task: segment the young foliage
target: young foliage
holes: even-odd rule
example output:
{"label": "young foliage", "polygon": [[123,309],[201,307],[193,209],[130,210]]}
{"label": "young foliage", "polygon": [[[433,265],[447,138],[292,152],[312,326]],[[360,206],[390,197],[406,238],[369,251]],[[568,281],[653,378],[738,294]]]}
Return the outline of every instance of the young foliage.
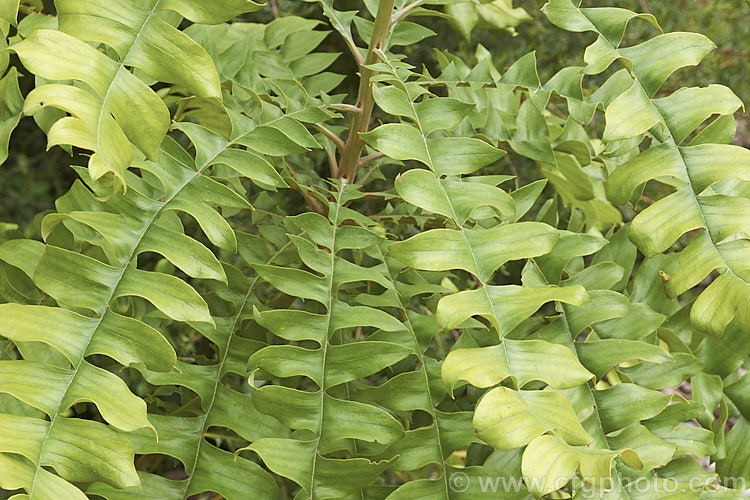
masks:
{"label": "young foliage", "polygon": [[[72,154],[78,179],[24,235],[13,224],[0,224],[0,486],[9,497],[37,499],[78,498],[426,498],[657,498],[680,490],[688,498],[740,498],[749,475],[750,403],[747,399],[750,280],[747,223],[750,153],[730,143],[741,101],[723,85],[663,90],[674,72],[697,64],[715,47],[703,34],[661,32],[655,17],[618,8],[581,6],[576,0],[550,0],[543,10],[550,22],[566,31],[595,33],[580,66],[563,67],[543,83],[531,52],[501,72],[481,44],[473,56],[437,51],[429,61],[406,57],[446,18],[468,40],[474,27],[513,28],[530,17],[510,1],[379,0],[348,12],[332,0],[308,1],[286,12],[249,1],[115,0],[56,0],[54,15],[34,1],[1,2],[0,159],[5,161],[11,134],[23,116],[33,115],[49,141]],[[656,35],[634,43],[626,37],[631,23],[648,23]],[[34,74],[34,88],[22,95],[20,74]]]}

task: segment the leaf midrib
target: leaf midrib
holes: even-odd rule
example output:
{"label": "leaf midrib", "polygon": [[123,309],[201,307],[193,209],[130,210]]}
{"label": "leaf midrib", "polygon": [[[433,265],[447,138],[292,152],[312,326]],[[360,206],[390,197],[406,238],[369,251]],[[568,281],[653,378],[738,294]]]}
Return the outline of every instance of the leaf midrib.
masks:
{"label": "leaf midrib", "polygon": [[114,83],[121,71],[127,71],[125,68],[124,63],[149,21],[155,14],[156,9],[161,0],[156,0],[155,4],[150,9],[139,30],[135,35],[132,42],[125,53],[121,58],[118,68],[110,82],[106,92],[102,99],[102,104],[99,111],[99,116],[97,122],[97,132],[96,137],[98,152],[103,148],[100,142],[101,132],[104,119],[106,103],[114,86]]}
{"label": "leaf midrib", "polygon": [[[616,451],[611,449],[609,443],[606,438],[606,433],[603,427],[603,423],[599,414],[596,402],[594,405],[594,413],[596,417],[599,430],[601,432],[600,437],[611,451]],[[580,361],[572,338],[571,327],[565,308],[561,308],[561,314],[564,320],[571,339],[569,344],[575,357]],[[535,266],[538,272],[542,277],[547,285],[551,285],[547,277],[543,272],[534,258],[529,258],[530,262]],[[591,400],[595,402],[593,389],[594,381],[590,380],[582,385],[584,385],[591,398]],[[614,469],[618,482],[618,486],[623,486],[622,477],[616,466]],[[630,498],[629,493],[623,488],[618,488],[624,491],[626,495]]]}
{"label": "leaf midrib", "polygon": [[319,454],[320,442],[323,433],[324,419],[324,409],[326,390],[326,379],[325,375],[327,354],[328,352],[331,321],[333,313],[333,304],[335,292],[334,287],[335,263],[336,254],[335,247],[338,225],[338,219],[342,203],[341,198],[345,186],[342,183],[337,190],[335,215],[332,220],[333,230],[330,243],[331,267],[329,279],[329,299],[327,307],[325,337],[322,348],[321,386],[320,391],[321,398],[320,403],[320,421],[317,438],[315,440],[315,447],[313,451],[311,476],[310,476],[309,499],[314,500],[315,474]]}
{"label": "leaf midrib", "polygon": [[[217,377],[211,397],[206,410],[203,415],[203,420],[192,468],[185,483],[183,495],[183,500],[188,498],[188,492],[198,465],[200,451],[205,441],[204,436],[208,429],[208,418],[213,408],[221,381],[223,368],[228,358],[232,342],[236,337],[238,326],[241,320],[242,314],[252,295],[255,286],[259,280],[259,276],[256,276],[252,281],[233,321],[225,349],[217,366]],[[268,260],[266,264],[269,265],[284,251],[291,245],[291,240],[277,250]]]}
{"label": "leaf midrib", "polygon": [[[498,336],[502,344],[503,338],[500,328],[500,321],[498,316],[495,312],[493,303],[487,290],[487,285],[480,275],[481,272],[477,258],[462,225],[458,223],[458,217],[453,206],[453,204],[444,186],[438,176],[438,183],[448,204],[451,214],[450,218],[460,233],[464,241],[474,263],[477,274],[476,278],[482,284],[481,288],[496,318],[498,325]],[[409,97],[407,93],[406,97],[413,114],[415,124],[416,124],[423,142],[427,156],[428,166],[434,171],[432,158],[420,119],[413,101]],[[419,345],[415,338],[415,342],[417,347],[416,351],[424,371],[425,382],[427,386],[431,404],[432,400],[427,373]],[[446,498],[450,498],[450,490],[448,482],[446,465],[443,459],[443,479],[446,490]],[[433,410],[432,414],[434,419],[438,437],[438,443],[441,455],[444,460],[444,455],[442,445],[439,441],[439,428],[436,416]],[[392,70],[396,75],[395,69],[387,58],[385,62]],[[503,351],[507,363],[510,367],[510,360],[505,349]],[[405,314],[410,328],[410,332],[414,335],[408,315]]]}
{"label": "leaf midrib", "polygon": [[[174,192],[160,204],[153,214],[145,223],[137,238],[127,261],[122,267],[122,271],[113,287],[107,302],[107,306],[94,327],[81,353],[80,359],[73,369],[74,373],[62,394],[60,402],[64,400],[71,386],[77,377],[81,366],[84,361],[86,351],[116,297],[117,290],[126,272],[138,254],[138,249],[145,235],[164,210],[182,191],[190,183],[201,176],[203,171],[210,166],[212,161],[217,157],[218,153],[196,171],[192,172]],[[58,411],[50,418],[50,425],[43,439],[32,482],[29,492],[29,498],[33,500],[33,491],[42,466],[41,461],[48,438],[62,407],[58,406]]]}
{"label": "leaf midrib", "polygon": [[[412,340],[414,345],[413,352],[417,357],[423,374],[424,382],[424,390],[429,398],[430,406],[429,414],[432,416],[435,427],[436,442],[441,458],[441,464],[443,471],[442,477],[445,490],[445,498],[449,500],[451,488],[448,481],[446,457],[443,449],[436,411],[436,410],[427,372],[424,353],[423,354],[412,323],[407,313],[406,304],[403,302],[401,294],[397,292],[401,306],[400,308]],[[387,270],[388,276],[395,286],[395,277]],[[384,263],[386,258],[380,253]]]}
{"label": "leaf midrib", "polygon": [[[669,140],[663,143],[668,144],[677,152],[680,159],[680,165],[688,182],[693,201],[697,207],[704,227],[708,233],[711,244],[719,258],[720,258],[727,272],[740,281],[746,286],[750,287],[750,283],[738,275],[725,260],[714,239],[711,235],[711,229],[707,223],[705,215],[696,195],[692,179],[681,150],[675,140],[672,132],[667,125],[667,123],[659,109],[655,106],[652,99],[646,91],[638,77],[633,73],[629,71],[634,82],[648,99],[649,105],[656,114],[660,117],[669,136]],[[613,46],[592,22],[596,32],[619,57],[627,59],[627,57],[621,55],[618,47]],[[584,13],[582,9],[578,8],[579,12],[590,21],[589,17]]]}

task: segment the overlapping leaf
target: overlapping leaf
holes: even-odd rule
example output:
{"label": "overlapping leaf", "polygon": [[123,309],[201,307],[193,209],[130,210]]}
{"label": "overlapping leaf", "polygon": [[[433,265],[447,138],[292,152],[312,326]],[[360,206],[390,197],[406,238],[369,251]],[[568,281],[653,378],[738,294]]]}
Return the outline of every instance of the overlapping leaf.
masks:
{"label": "overlapping leaf", "polygon": [[[327,71],[339,54],[314,52],[327,36],[319,21],[283,15],[266,24],[222,22],[261,6],[250,1],[116,0],[58,0],[59,23],[35,17],[47,30],[20,29],[13,48],[39,81],[22,110],[49,124],[49,144],[75,145],[93,152],[89,168],[40,225],[44,243],[25,239],[13,227],[0,226],[0,296],[0,374],[0,487],[36,498],[175,498],[214,493],[227,498],[477,498],[501,478],[501,498],[598,493],[604,498],[659,498],[665,488],[690,488],[691,498],[736,498],[739,493],[721,488],[694,489],[691,478],[715,481],[691,456],[711,456],[724,483],[750,474],[742,458],[748,441],[747,377],[736,374],[747,358],[747,223],[747,154],[728,143],[739,101],[727,88],[712,85],[653,97],[674,69],[698,63],[712,45],[705,37],[682,33],[659,35],[633,47],[620,47],[629,21],[656,19],[617,8],[579,8],[580,1],[552,0],[545,9],[551,21],[571,31],[595,31],[599,37],[584,55],[585,66],[564,68],[542,85],[532,52],[500,74],[489,51],[479,46],[476,66],[439,51],[440,77],[416,73],[393,49],[432,33],[405,18],[446,2],[396,1],[393,27],[369,69],[380,125],[362,135],[374,166],[355,181],[378,187],[365,193],[357,185],[324,183],[318,169],[327,158],[334,176],[342,115],[359,111],[333,93],[343,77]],[[374,26],[364,13],[337,11],[330,0],[320,1],[323,13],[360,65],[363,53],[353,33],[366,40]],[[0,149],[22,112],[14,68],[0,82]],[[505,191],[499,144],[536,163],[544,179],[520,186],[532,173],[519,170],[515,191]],[[479,12],[512,14],[510,2],[450,5],[467,30]],[[582,85],[618,61],[624,65],[591,94]],[[126,194],[112,194],[95,181],[110,172],[128,185]],[[16,1],[0,6],[0,32],[15,27]],[[602,139],[592,139],[587,128],[599,108],[607,120]],[[691,379],[692,401],[660,392]],[[295,194],[273,192],[290,185],[301,193],[313,212],[300,212]],[[548,179],[556,194],[528,217]],[[672,300],[718,272],[706,291]],[[637,213],[650,194],[655,181],[665,187],[650,207]],[[648,491],[633,492],[625,486],[641,477],[651,482]],[[164,139],[170,117],[166,106],[175,107],[174,139]],[[254,212],[242,193],[251,180]],[[173,85],[155,92],[149,87],[157,81]],[[193,24],[183,32],[176,28],[183,17]],[[679,254],[661,254],[688,240]],[[324,144],[328,158],[311,151]],[[648,258],[638,259],[633,240]],[[383,201],[381,213],[365,212]]]}
{"label": "overlapping leaf", "polygon": [[[64,356],[64,366],[43,365],[29,361],[3,361],[10,376],[4,377],[0,390],[48,414],[52,422],[46,431],[34,434],[40,446],[22,452],[36,467],[28,475],[32,480],[21,485],[32,495],[34,489],[58,482],[40,468],[48,464],[69,481],[103,481],[115,488],[137,486],[140,482],[132,466],[133,447],[103,424],[60,417],[60,413],[79,401],[93,401],[108,424],[125,432],[151,427],[143,400],[134,396],[119,377],[88,362],[86,356],[102,353],[125,365],[140,363],[151,370],[168,372],[176,363],[174,350],[159,332],[141,320],[122,315],[114,307],[119,297],[142,297],[172,320],[215,324],[203,299],[189,284],[171,275],[137,269],[136,258],[143,252],[157,252],[191,277],[226,280],[225,272],[211,252],[199,242],[185,235],[179,220],[170,216],[176,211],[192,215],[214,244],[233,250],[237,247],[235,233],[213,206],[250,208],[242,196],[202,173],[212,164],[207,160],[196,166],[192,158],[173,141],[166,141],[156,162],[140,164],[142,171],[154,173],[152,178],[130,176],[128,193],[102,203],[79,182],[58,203],[58,213],[50,215],[43,224],[49,242],[68,232],[74,241],[91,243],[100,249],[99,260],[65,248],[26,241],[4,243],[3,260],[21,268],[41,290],[55,300],[61,307],[7,304],[0,306],[4,326],[2,335],[22,345],[43,342]],[[60,448],[69,439],[85,439],[89,446],[104,440],[123,444],[111,446],[112,455],[93,459],[94,468],[74,465],[80,452],[74,448]],[[132,465],[118,476],[106,472],[107,468],[126,459]],[[190,130],[197,139],[208,140],[213,134],[197,127]],[[23,375],[46,381],[33,389],[23,383]],[[13,433],[3,435],[7,443],[19,442]],[[32,262],[21,264],[23,256],[36,255]],[[19,452],[6,443],[3,451]]]}
{"label": "overlapping leaf", "polygon": [[[211,23],[222,22],[241,13],[258,9],[262,5],[241,1],[229,1],[216,4],[155,0],[147,2],[115,1],[108,2],[68,1],[56,2],[59,18],[59,31],[39,30],[12,46],[26,68],[36,75],[53,82],[36,88],[26,98],[24,114],[31,115],[46,107],[55,107],[70,114],[54,123],[48,132],[48,146],[69,144],[93,151],[89,164],[91,177],[95,180],[111,172],[123,183],[125,170],[132,164],[134,146],[150,159],[155,159],[170,122],[169,112],[159,96],[127,68],[136,68],[155,81],[179,84],[197,96],[221,101],[221,94],[218,75],[210,57],[201,46],[170,24],[167,13],[176,12],[194,22]],[[119,59],[114,60],[85,42],[102,42],[115,51]],[[71,81],[77,84],[55,83]]]}
{"label": "overlapping leaf", "polygon": [[287,345],[270,345],[250,356],[248,369],[284,379],[301,375],[312,382],[314,389],[306,390],[280,384],[255,385],[251,376],[253,403],[257,409],[280,420],[283,424],[299,433],[301,438],[264,437],[251,443],[248,448],[259,455],[269,469],[297,483],[307,498],[337,498],[367,487],[389,465],[386,460],[372,460],[355,455],[351,458],[332,458],[331,453],[349,449],[353,440],[388,446],[404,437],[403,427],[393,416],[378,407],[336,396],[336,387],[377,372],[408,356],[412,350],[398,344],[373,340],[346,343],[343,329],[369,327],[387,332],[404,331],[401,322],[385,312],[368,306],[351,306],[338,297],[341,286],[363,280],[388,283],[381,271],[365,268],[347,261],[336,254],[344,250],[367,248],[378,241],[369,230],[356,226],[340,226],[348,217],[342,204],[358,195],[354,191],[341,187],[330,206],[329,219],[309,212],[290,220],[290,224],[306,232],[309,238],[291,237],[302,261],[312,272],[288,267],[255,265],[254,269],[262,279],[284,294],[311,300],[323,308],[321,313],[301,310],[270,310],[256,312],[256,321],[275,335],[287,341],[312,340],[316,348]]}
{"label": "overlapping leaf", "polygon": [[[657,179],[673,187],[674,191],[639,213],[633,221],[630,234],[632,239],[647,256],[668,250],[685,232],[700,230],[681,254],[681,264],[667,283],[667,290],[673,296],[681,294],[716,270],[721,274],[701,295],[692,308],[691,318],[696,327],[715,335],[720,335],[735,316],[746,329],[750,324],[744,305],[750,295],[745,244],[748,229],[740,214],[746,212],[746,199],[733,193],[706,189],[723,177],[731,177],[746,181],[750,152],[739,147],[700,141],[683,144],[697,127],[713,115],[730,115],[743,104],[728,88],[715,85],[704,88],[683,89],[665,97],[651,98],[673,71],[685,66],[697,64],[714,46],[703,35],[684,33],[663,34],[633,47],[618,49],[627,22],[634,16],[624,11],[611,12],[600,9],[579,9],[567,0],[557,0],[548,4],[547,12],[551,20],[566,29],[596,31],[601,38],[587,50],[588,72],[601,72],[617,59],[621,59],[633,75],[629,80],[625,77],[625,89],[607,104],[604,140],[613,141],[636,138],[650,131],[657,143],[618,166],[609,179],[608,192],[613,201],[624,204],[639,186],[651,180]],[[659,56],[666,51],[671,55],[667,58]]]}

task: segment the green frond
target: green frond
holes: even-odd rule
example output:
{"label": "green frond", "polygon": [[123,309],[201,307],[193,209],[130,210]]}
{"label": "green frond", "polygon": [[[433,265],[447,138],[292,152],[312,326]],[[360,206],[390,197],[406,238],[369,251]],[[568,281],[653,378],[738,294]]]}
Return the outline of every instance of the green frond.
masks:
{"label": "green frond", "polygon": [[[172,275],[138,269],[137,257],[144,252],[156,252],[191,277],[227,280],[224,270],[207,247],[186,235],[179,220],[172,215],[177,212],[191,215],[214,244],[232,251],[236,249],[235,232],[213,206],[251,208],[242,196],[203,173],[212,163],[207,160],[198,165],[175,141],[166,141],[156,162],[140,163],[144,178],[128,173],[129,192],[102,202],[79,182],[58,203],[59,212],[46,217],[43,226],[48,245],[35,244],[38,259],[26,260],[21,268],[43,292],[62,307],[8,304],[0,305],[0,318],[12,328],[5,334],[8,339],[22,344],[42,341],[64,356],[66,366],[50,367],[27,361],[5,361],[9,375],[0,384],[0,390],[49,415],[51,422],[46,431],[36,433],[38,448],[23,453],[35,466],[31,481],[23,484],[30,496],[47,476],[40,467],[50,465],[67,481],[104,482],[116,488],[140,485],[132,465],[133,446],[104,424],[63,417],[61,413],[80,401],[93,401],[106,422],[123,432],[146,428],[159,432],[146,415],[146,407],[117,376],[90,363],[86,358],[94,354],[103,354],[126,366],[136,363],[155,373],[181,369],[173,349],[161,333],[142,320],[117,313],[121,297],[140,297],[149,302],[166,317],[178,321],[204,323],[208,329],[217,328],[205,301],[192,286]],[[79,452],[62,444],[78,435],[82,424],[88,433],[97,432],[96,440],[111,440],[113,457],[92,455],[93,466],[79,468],[73,464]],[[75,249],[86,243],[99,249],[99,259],[51,244],[68,233]],[[6,241],[2,259],[14,266],[23,261],[18,253],[30,247]],[[21,381],[31,371],[36,371],[35,379],[45,381],[32,390]],[[116,476],[106,471],[127,458],[131,466]],[[194,126],[191,135],[206,141],[213,133]],[[91,469],[99,472],[88,472],[82,480],[81,471]],[[11,434],[4,439],[19,439]]]}
{"label": "green frond", "polygon": [[[166,1],[124,2],[64,1],[56,2],[59,30],[37,30],[12,47],[26,68],[34,74],[51,82],[36,88],[27,96],[23,111],[25,115],[32,115],[47,107],[59,108],[69,114],[55,122],[48,131],[48,146],[71,145],[94,151],[89,161],[90,176],[96,180],[111,172],[123,183],[125,171],[133,162],[133,146],[153,161],[170,124],[170,113],[161,98],[141,79],[127,69],[136,68],[153,81],[177,84],[196,96],[221,101],[220,82],[211,57],[201,46],[167,20],[170,14],[176,13],[198,23],[219,23],[245,12],[256,10],[262,5],[244,1],[222,2],[221,7],[203,2]],[[103,43],[117,54],[116,60],[84,42]],[[58,83],[64,81],[77,82],[86,86]]]}
{"label": "green frond", "polygon": [[[30,224],[0,223],[0,497],[32,499],[157,499],[220,498],[350,499],[602,498],[624,500],[661,498],[740,499],[749,479],[750,289],[748,150],[731,144],[741,100],[724,85],[669,90],[673,73],[699,64],[715,45],[702,34],[664,33],[654,16],[616,7],[587,7],[577,0],[549,0],[542,10],[554,26],[593,36],[580,65],[538,68],[535,50],[500,68],[494,45],[470,44],[474,27],[508,30],[533,18],[511,1],[383,0],[345,11],[333,0],[261,3],[250,0],[54,0],[0,0],[0,164],[10,156],[16,176],[46,157],[8,150],[30,114],[48,140],[70,155],[77,181]],[[454,27],[467,41],[455,54],[440,48],[426,57],[421,45],[439,26]]]}
{"label": "green frond", "polygon": [[424,425],[405,431],[404,437],[389,446],[381,456],[386,457],[397,456],[390,466],[395,471],[416,471],[428,466],[437,465],[437,478],[409,482],[391,492],[389,499],[411,498],[409,491],[416,487],[419,492],[429,491],[438,498],[448,498],[451,494],[449,459],[455,451],[477,440],[471,424],[471,413],[459,410],[447,411],[445,407],[438,409],[448,392],[440,377],[440,362],[435,358],[431,348],[432,340],[443,333],[433,315],[427,315],[409,306],[413,296],[443,290],[420,279],[411,284],[397,278],[404,269],[402,264],[380,252],[375,253],[376,258],[384,262],[387,272],[386,292],[379,296],[364,294],[357,296],[356,300],[361,303],[392,307],[399,311],[405,330],[376,332],[373,339],[386,340],[403,346],[408,349],[416,360],[403,368],[383,384],[360,389],[360,393],[366,400],[375,402],[403,416],[408,421],[412,421],[418,411],[428,412],[430,419]]}
{"label": "green frond", "polygon": [[[567,0],[556,0],[547,5],[551,20],[565,29],[587,30],[599,33],[601,37],[586,51],[589,56],[587,73],[599,73],[619,58],[631,73],[628,77],[616,73],[612,78],[625,79],[624,90],[606,104],[604,140],[619,141],[642,137],[647,132],[654,135],[654,145],[617,166],[609,178],[608,193],[614,202],[624,204],[643,183],[657,179],[675,190],[637,214],[631,225],[630,237],[647,256],[667,251],[687,232],[700,230],[680,254],[680,263],[666,285],[670,296],[679,296],[716,270],[721,274],[700,296],[691,309],[691,318],[696,328],[719,336],[735,316],[746,329],[750,324],[744,305],[750,297],[743,235],[748,233],[747,224],[737,214],[746,212],[746,199],[731,188],[710,187],[726,176],[747,181],[746,166],[750,160],[750,152],[740,147],[703,141],[685,142],[698,126],[713,115],[730,115],[743,104],[728,88],[716,85],[700,88],[683,89],[661,98],[651,98],[674,71],[685,66],[697,64],[715,45],[700,34],[672,33],[660,35],[633,47],[617,49],[630,15],[609,19],[610,13],[599,9],[579,9]],[[608,22],[607,28],[617,33],[606,32],[600,25]],[[670,56],[666,58],[660,55],[668,52]]]}
{"label": "green frond", "polygon": [[[252,355],[247,368],[255,373],[250,379],[254,406],[262,412],[272,415],[298,434],[299,438],[263,438],[252,443],[247,449],[254,450],[271,470],[297,483],[309,498],[337,498],[367,487],[388,466],[389,460],[360,458],[356,452],[359,442],[387,446],[403,438],[403,426],[386,411],[370,404],[348,400],[349,388],[343,384],[379,371],[408,356],[411,349],[383,341],[361,340],[354,344],[348,343],[342,329],[372,327],[385,331],[403,330],[401,322],[389,314],[367,306],[349,306],[338,297],[343,286],[372,276],[380,282],[386,281],[384,275],[371,269],[367,274],[351,271],[361,267],[336,254],[342,251],[369,247],[373,242],[370,237],[362,237],[368,230],[355,226],[339,226],[348,219],[341,207],[357,193],[342,186],[334,193],[328,220],[319,215],[307,214],[302,228],[310,239],[297,237],[291,239],[303,263],[316,274],[298,269],[276,266],[252,266],[262,279],[284,294],[311,300],[323,308],[321,313],[312,314],[299,310],[257,312],[258,322],[286,341],[312,340],[317,347],[269,346]],[[284,379],[301,375],[313,384],[308,388],[271,384],[261,385],[254,382],[261,372]],[[333,452],[346,452],[343,457],[329,457]]]}

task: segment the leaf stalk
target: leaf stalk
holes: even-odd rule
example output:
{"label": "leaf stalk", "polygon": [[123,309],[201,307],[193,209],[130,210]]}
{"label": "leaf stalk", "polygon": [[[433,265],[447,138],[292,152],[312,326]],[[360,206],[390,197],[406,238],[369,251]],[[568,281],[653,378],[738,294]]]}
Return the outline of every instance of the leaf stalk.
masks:
{"label": "leaf stalk", "polygon": [[362,111],[354,115],[348,137],[345,143],[339,164],[338,177],[353,182],[356,177],[360,164],[359,160],[365,142],[361,139],[360,134],[367,132],[374,104],[370,80],[374,73],[368,66],[376,62],[378,57],[376,52],[382,49],[390,29],[395,0],[381,0],[377,11],[372,34],[364,64],[360,65],[360,79],[356,106]]}

